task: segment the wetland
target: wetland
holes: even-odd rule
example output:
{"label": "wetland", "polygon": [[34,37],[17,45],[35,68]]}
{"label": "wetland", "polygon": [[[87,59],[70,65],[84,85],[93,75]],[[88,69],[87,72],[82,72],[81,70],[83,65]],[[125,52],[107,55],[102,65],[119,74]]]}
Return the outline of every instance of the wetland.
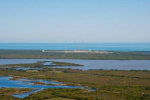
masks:
{"label": "wetland", "polygon": [[[0,85],[1,83],[0,94],[0,99],[3,100],[63,100],[128,100],[150,100],[150,68],[149,53],[137,52],[116,52],[109,54],[86,54],[78,53],[74,54],[70,53],[49,53],[43,54],[39,51],[35,51],[29,54],[30,51],[2,50],[0,50],[1,55],[0,64],[0,74],[1,78]],[[45,66],[40,63],[45,61],[50,62],[56,66]],[[8,84],[4,83],[7,79]],[[8,83],[11,82],[11,85]],[[83,58],[88,57],[85,59]]]}

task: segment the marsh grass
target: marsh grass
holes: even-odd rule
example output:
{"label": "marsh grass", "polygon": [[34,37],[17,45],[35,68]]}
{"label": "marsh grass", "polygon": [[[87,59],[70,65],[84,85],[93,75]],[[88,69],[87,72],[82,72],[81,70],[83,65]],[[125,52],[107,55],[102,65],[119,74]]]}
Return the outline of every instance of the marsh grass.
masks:
{"label": "marsh grass", "polygon": [[[79,100],[130,100],[146,100],[150,99],[150,71],[146,70],[126,70],[128,71],[122,70],[91,70],[83,71],[85,70],[68,69],[64,69],[56,68],[55,70],[46,68],[46,69],[41,70],[38,72],[31,72],[23,71],[11,70],[1,69],[0,71],[0,75],[3,76],[9,76],[9,75],[17,77],[24,77],[32,79],[42,79],[53,80],[57,81],[64,82],[64,84],[82,86],[86,87],[83,89],[48,89],[32,94],[28,97],[24,98],[26,100],[41,100],[53,98],[63,98]],[[88,91],[93,88],[97,89],[96,90],[92,92]],[[58,71],[62,73],[55,73],[55,71]],[[12,97],[10,96],[10,98],[14,98]]]}

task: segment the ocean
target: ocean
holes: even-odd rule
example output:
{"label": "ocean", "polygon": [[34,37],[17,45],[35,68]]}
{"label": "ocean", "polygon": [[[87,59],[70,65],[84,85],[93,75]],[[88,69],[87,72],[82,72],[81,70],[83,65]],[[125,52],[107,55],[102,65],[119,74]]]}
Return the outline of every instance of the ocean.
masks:
{"label": "ocean", "polygon": [[0,43],[0,49],[7,49],[11,50],[9,49],[16,50],[66,50],[64,49],[69,50],[95,50],[112,51],[150,51],[150,43],[65,43],[67,44],[63,43]]}

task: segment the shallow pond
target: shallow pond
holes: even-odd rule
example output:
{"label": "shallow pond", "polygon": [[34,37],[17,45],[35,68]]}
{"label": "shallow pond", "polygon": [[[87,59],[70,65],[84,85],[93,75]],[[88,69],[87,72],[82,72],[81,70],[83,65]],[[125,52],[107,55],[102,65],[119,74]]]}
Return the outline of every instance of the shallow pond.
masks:
{"label": "shallow pond", "polygon": [[[44,89],[51,88],[82,88],[84,87],[74,86],[69,86],[65,85],[61,86],[62,83],[60,82],[55,82],[48,80],[31,80],[24,78],[17,80],[11,80],[9,79],[13,77],[8,77],[0,76],[0,88],[28,88],[33,89],[32,91],[20,94],[15,94],[13,95],[14,97],[23,98],[30,95],[32,93],[37,92]],[[41,82],[45,84],[34,84],[34,82]]]}

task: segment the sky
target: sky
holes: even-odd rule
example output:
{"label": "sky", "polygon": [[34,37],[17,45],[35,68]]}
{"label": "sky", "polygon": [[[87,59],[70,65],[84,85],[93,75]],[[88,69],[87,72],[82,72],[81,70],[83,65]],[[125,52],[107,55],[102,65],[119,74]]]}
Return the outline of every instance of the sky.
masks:
{"label": "sky", "polygon": [[150,43],[150,0],[0,0],[0,43],[64,43],[64,41],[71,43],[75,41],[76,42],[80,42],[84,41],[86,43]]}

